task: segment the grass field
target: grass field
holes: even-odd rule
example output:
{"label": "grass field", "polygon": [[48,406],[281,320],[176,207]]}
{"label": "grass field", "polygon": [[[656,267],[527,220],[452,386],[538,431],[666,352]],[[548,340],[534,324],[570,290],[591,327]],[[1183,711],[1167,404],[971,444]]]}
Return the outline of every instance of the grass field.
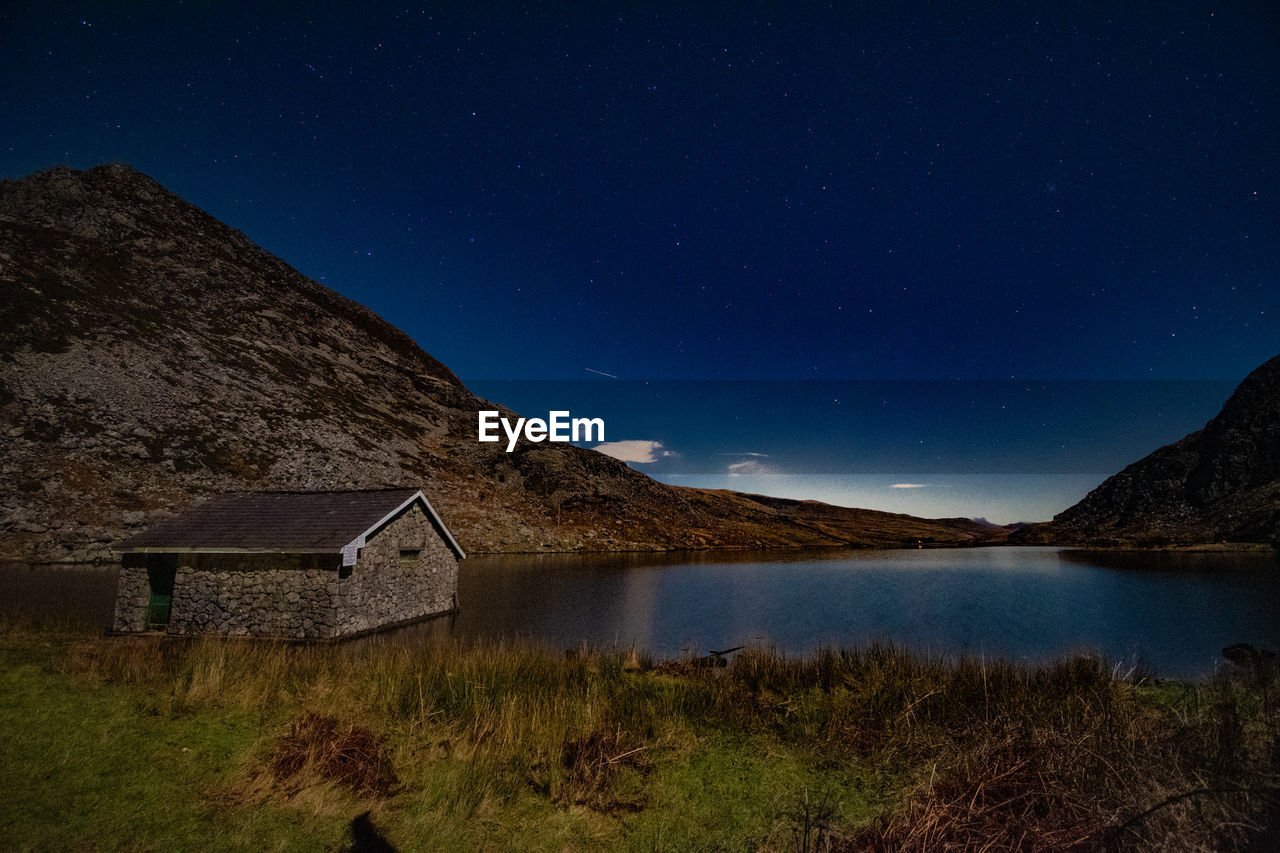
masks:
{"label": "grass field", "polygon": [[0,627],[0,842],[3,849],[202,850],[339,850],[349,843],[351,819],[367,810],[378,831],[402,850],[851,850],[1240,849],[1266,820],[1280,760],[1274,687],[1267,678],[1225,678],[1202,684],[1150,683],[1086,657],[1032,669],[994,661],[930,659],[885,647],[825,652],[799,661],[748,649],[722,670],[619,653],[573,653],[525,645],[443,643],[411,648],[388,640],[341,646],[305,647],[206,639],[189,642],[103,638],[71,627],[8,624]]}

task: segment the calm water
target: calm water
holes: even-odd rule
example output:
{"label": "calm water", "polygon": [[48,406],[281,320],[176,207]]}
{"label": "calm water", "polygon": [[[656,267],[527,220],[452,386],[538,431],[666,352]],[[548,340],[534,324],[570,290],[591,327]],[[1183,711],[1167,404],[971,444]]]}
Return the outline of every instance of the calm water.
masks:
{"label": "calm water", "polygon": [[[1168,676],[1204,675],[1219,665],[1221,647],[1237,642],[1280,648],[1280,558],[1270,554],[1183,554],[1095,552],[1046,548],[992,548],[988,549],[744,554],[477,557],[462,562],[459,583],[460,614],[394,632],[395,639],[427,639],[447,633],[462,637],[530,637],[568,648],[581,643],[635,645],[659,657],[763,642],[792,653],[805,653],[822,645],[887,640],[917,649],[1037,659],[1079,650],[1098,650],[1120,662],[1141,662]],[[103,625],[110,619],[115,573],[106,569],[1,569],[8,592],[0,607],[47,615],[67,613]]]}

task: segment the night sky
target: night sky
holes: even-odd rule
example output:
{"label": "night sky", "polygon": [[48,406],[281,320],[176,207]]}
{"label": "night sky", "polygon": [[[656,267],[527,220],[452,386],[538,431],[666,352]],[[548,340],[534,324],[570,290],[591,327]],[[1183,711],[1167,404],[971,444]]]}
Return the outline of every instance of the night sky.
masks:
{"label": "night sky", "polygon": [[[214,4],[6,3],[0,16],[0,178],[58,165],[127,161],[317,279],[380,312],[466,380],[621,378],[625,380],[1223,380],[1233,383],[1280,350],[1280,181],[1280,7],[1273,3],[1057,4],[709,4],[547,4],[529,11],[489,4],[441,4],[423,8],[364,3],[339,12],[308,4],[236,11]],[[1167,441],[1214,413],[1220,399],[1168,420]],[[609,435],[677,446],[681,435]],[[741,443],[723,452],[765,453]],[[1045,505],[1070,502],[1062,488]]]}

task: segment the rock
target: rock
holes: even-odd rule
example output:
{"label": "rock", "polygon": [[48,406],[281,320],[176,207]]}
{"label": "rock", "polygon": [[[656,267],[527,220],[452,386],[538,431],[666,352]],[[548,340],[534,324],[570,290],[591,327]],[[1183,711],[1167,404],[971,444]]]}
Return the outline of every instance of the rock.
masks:
{"label": "rock", "polygon": [[1061,513],[1047,526],[1034,526],[1012,534],[1011,540],[1030,544],[1038,540],[1066,544],[1188,545],[1222,542],[1259,542],[1280,545],[1280,359],[1278,355],[1251,372],[1227,401],[1220,412],[1199,431],[1154,452],[1103,482],[1080,502]]}
{"label": "rock", "polygon": [[1269,682],[1274,677],[1277,656],[1275,652],[1264,649],[1260,650],[1247,643],[1237,643],[1222,649],[1222,655],[1237,667],[1238,672],[1247,680],[1256,684]]}

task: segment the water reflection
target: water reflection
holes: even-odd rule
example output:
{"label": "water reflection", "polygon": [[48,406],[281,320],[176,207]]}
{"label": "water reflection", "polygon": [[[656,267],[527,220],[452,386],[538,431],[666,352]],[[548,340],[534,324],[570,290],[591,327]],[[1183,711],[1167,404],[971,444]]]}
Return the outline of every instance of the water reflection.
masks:
{"label": "water reflection", "polygon": [[[763,552],[476,557],[464,561],[459,572],[460,613],[373,638],[367,642],[427,642],[436,637],[534,639],[565,649],[581,644],[635,646],[661,657],[762,642],[799,655],[823,645],[852,645],[883,639],[923,651],[980,654],[1035,660],[1079,650],[1099,650],[1115,660],[1153,665],[1162,675],[1203,676],[1219,665],[1221,648],[1237,642],[1280,648],[1280,560],[1272,553],[1099,552],[1048,548],[992,548],[959,550]],[[49,616],[68,615],[103,626],[110,621],[116,581],[113,568],[9,568],[2,571],[8,594],[0,606]]]}
{"label": "water reflection", "polygon": [[823,645],[889,640],[924,651],[981,654],[1036,660],[1081,650],[1100,651],[1117,660],[1153,666],[1166,675],[1200,675],[1214,670],[1223,646],[1240,641],[1280,646],[1280,563],[1273,554],[1221,553],[1188,554],[1089,552],[1047,548],[1001,548],[964,550],[646,555],[508,557],[467,560],[460,576],[461,611],[446,631],[460,637],[534,637],[565,648],[582,642],[638,646],[660,656],[729,647],[750,641],[801,654]]}
{"label": "water reflection", "polygon": [[6,593],[0,597],[0,615],[21,614],[37,621],[52,620],[71,625],[102,627],[109,625],[113,617],[118,569],[112,566],[84,565],[29,566],[3,563],[0,567],[0,579]]}

